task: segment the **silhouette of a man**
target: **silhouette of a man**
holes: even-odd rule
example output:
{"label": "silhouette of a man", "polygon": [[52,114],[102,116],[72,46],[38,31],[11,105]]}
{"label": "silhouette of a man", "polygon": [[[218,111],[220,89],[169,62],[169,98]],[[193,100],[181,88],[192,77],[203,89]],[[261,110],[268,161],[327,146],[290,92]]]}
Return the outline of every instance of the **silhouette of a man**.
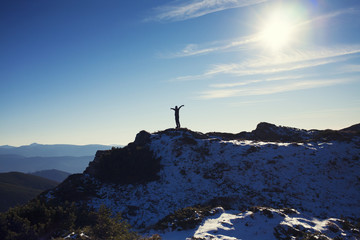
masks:
{"label": "silhouette of a man", "polygon": [[176,127],[177,129],[180,128],[179,113],[180,108],[184,106],[185,105],[181,105],[180,107],[175,106],[175,108],[172,108],[170,109],[175,111],[175,115]]}

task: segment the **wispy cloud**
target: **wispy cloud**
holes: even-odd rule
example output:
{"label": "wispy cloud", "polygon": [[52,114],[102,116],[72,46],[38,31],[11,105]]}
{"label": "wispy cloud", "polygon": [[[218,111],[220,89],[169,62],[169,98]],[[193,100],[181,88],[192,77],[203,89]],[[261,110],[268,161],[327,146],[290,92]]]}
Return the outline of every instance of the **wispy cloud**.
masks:
{"label": "wispy cloud", "polygon": [[333,59],[327,59],[325,60],[321,60],[308,62],[296,63],[282,63],[277,65],[261,66],[251,66],[243,63],[237,64],[225,64],[216,66],[211,70],[205,73],[206,76],[221,74],[228,74],[237,76],[258,75],[272,74],[292,71],[302,69],[320,66],[332,63],[339,62],[339,60]]}
{"label": "wispy cloud", "polygon": [[[246,64],[242,63],[238,64],[224,64],[215,66],[211,69],[202,74],[197,75],[193,75],[181,76],[169,81],[174,82],[186,81],[203,80],[208,79],[221,74],[231,75],[239,77],[244,76],[273,74],[293,71],[302,69],[306,68],[315,67],[332,63],[338,62],[340,60],[330,59],[329,60],[315,61],[307,63],[292,64],[286,66],[268,67],[260,68],[262,67],[254,68],[247,68]],[[256,82],[258,80],[254,80],[249,82],[250,83]],[[240,85],[247,85],[247,83],[242,84],[238,83]]]}
{"label": "wispy cloud", "polygon": [[341,84],[347,83],[356,80],[351,78],[338,78],[340,79],[322,80],[313,80],[291,81],[273,86],[263,85],[263,86],[240,88],[222,89],[218,89],[201,92],[199,98],[202,99],[212,99],[233,97],[240,96],[249,96],[262,95],[266,95],[285,92],[302,90],[323,87]]}
{"label": "wispy cloud", "polygon": [[[170,58],[185,57],[200,55],[208,54],[216,52],[224,51],[226,50],[237,49],[242,46],[248,45],[254,43],[260,42],[262,38],[260,33],[255,33],[249,36],[245,36],[235,40],[224,41],[220,41],[211,43],[193,44],[194,43],[188,44],[182,49],[174,53],[171,53],[166,55],[162,55],[162,57]],[[320,16],[314,17],[314,18],[297,23],[293,27],[294,29],[299,28],[303,28],[312,24],[316,22],[323,21],[340,16],[346,14],[354,14],[360,12],[352,8],[348,8],[350,9],[345,9],[328,13]]]}
{"label": "wispy cloud", "polygon": [[341,73],[355,73],[360,72],[360,64],[348,64],[343,66],[339,69],[340,74]]}
{"label": "wispy cloud", "polygon": [[[348,46],[318,49],[311,51],[298,51],[289,52],[278,58],[269,58],[261,57],[257,59],[253,59],[236,64],[227,64],[217,65],[203,74],[202,77],[214,77],[216,74],[221,76],[225,74],[239,77],[246,76],[237,82],[210,84],[210,89],[199,94],[199,99],[213,99],[234,97],[241,96],[253,96],[274,94],[278,93],[316,88],[324,87],[347,83],[357,80],[357,78],[341,78],[319,79],[319,74],[302,74],[297,71],[292,74],[292,71],[344,61],[360,53],[360,44],[353,46]],[[345,73],[355,73],[360,71],[360,65],[354,64],[348,65],[344,64],[343,66],[334,69],[333,75],[338,72]],[[287,75],[278,75],[286,72],[290,73]],[[249,75],[254,75],[252,79],[248,79]],[[186,80],[190,80],[189,75]]]}
{"label": "wispy cloud", "polygon": [[359,11],[353,8],[349,8],[347,9],[343,9],[325,14],[323,15],[318,16],[308,20],[301,22],[296,25],[296,27],[312,24],[318,21],[322,21],[336,17],[340,16],[344,14],[358,14],[359,12]]}
{"label": "wispy cloud", "polygon": [[[239,63],[223,64],[214,65],[208,70],[202,74],[196,75],[180,76],[172,81],[185,81],[205,79],[210,78],[216,75],[223,74],[238,76],[260,75],[271,74],[286,72],[308,68],[315,67],[347,60],[352,55],[360,53],[360,45],[351,45],[347,46],[339,46],[328,48],[319,48],[312,50],[296,50],[285,52],[281,54],[277,54],[276,57],[266,56],[262,56],[243,61]],[[356,65],[351,68],[356,70]]]}
{"label": "wispy cloud", "polygon": [[191,56],[202,55],[211,53],[216,52],[229,50],[234,48],[238,48],[258,41],[258,36],[254,35],[250,36],[249,36],[241,38],[231,41],[225,41],[219,42],[219,41],[211,43],[203,44],[190,44],[186,45],[183,49],[177,52],[165,55],[161,57],[170,58],[187,57]]}
{"label": "wispy cloud", "polygon": [[235,87],[244,86],[256,83],[265,82],[275,81],[292,80],[299,79],[303,79],[304,77],[303,75],[299,75],[293,76],[288,75],[286,76],[274,77],[262,79],[250,80],[238,82],[230,83],[224,83],[214,84],[210,85],[210,87],[217,88],[231,88]]}
{"label": "wispy cloud", "polygon": [[244,7],[261,3],[268,0],[200,0],[192,1],[186,0],[188,1],[179,1],[166,5],[156,8],[155,10],[157,14],[153,17],[146,20],[169,21],[181,21],[193,18],[204,16],[204,15],[228,9],[235,8]]}
{"label": "wispy cloud", "polygon": [[[326,65],[343,62],[337,68],[331,71],[336,75],[336,71],[349,72],[360,72],[360,65],[346,65],[345,61],[360,55],[360,44],[346,45],[339,45],[324,47],[300,48],[305,45],[298,44],[297,48],[288,48],[274,54],[264,51],[259,51],[259,47],[263,40],[260,32],[233,40],[218,41],[196,44],[187,44],[182,50],[161,56],[168,58],[188,57],[228,51],[236,51],[244,49],[241,61],[232,63],[214,64],[200,74],[180,76],[170,81],[187,81],[236,77],[240,81],[227,83],[223,82],[209,85],[208,90],[200,92],[197,96],[201,99],[214,99],[241,96],[257,96],[331,86],[352,82],[355,78],[336,78],[324,79],[329,74],[323,74],[320,79],[317,73],[312,75],[303,71],[304,69],[315,68]],[[247,6],[261,3],[268,0],[200,0],[190,1],[177,1],[158,8],[156,16],[151,20],[168,21],[180,21],[198,17],[222,10]],[[323,22],[347,14],[360,13],[352,8],[335,11],[305,20],[300,18],[292,26],[300,31],[310,29],[314,23]]]}
{"label": "wispy cloud", "polygon": [[308,61],[331,58],[350,55],[353,54],[360,53],[360,45],[340,45],[342,46],[319,47],[315,49],[299,49],[291,50],[284,52],[276,54],[276,57],[270,55],[268,56],[263,56],[250,60],[245,64],[249,67],[260,67],[272,65],[277,65]]}
{"label": "wispy cloud", "polygon": [[240,106],[251,105],[255,105],[263,103],[275,102],[284,101],[281,99],[266,99],[262,100],[255,100],[249,101],[233,102],[232,102],[228,104],[235,107]]}

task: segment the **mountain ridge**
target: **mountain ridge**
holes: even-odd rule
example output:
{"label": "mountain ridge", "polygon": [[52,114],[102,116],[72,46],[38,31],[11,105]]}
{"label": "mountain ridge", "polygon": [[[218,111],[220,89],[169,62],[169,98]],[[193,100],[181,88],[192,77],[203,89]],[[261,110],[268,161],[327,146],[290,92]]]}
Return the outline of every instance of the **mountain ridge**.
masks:
{"label": "mountain ridge", "polygon": [[56,169],[67,172],[74,173],[79,173],[84,171],[88,164],[93,158],[97,150],[111,149],[111,146],[94,144],[88,145],[54,144],[40,144],[34,143],[32,144],[18,147],[4,146],[0,146],[0,172],[4,172],[15,171],[27,173],[51,169]]}
{"label": "mountain ridge", "polygon": [[[203,133],[185,129],[167,129],[152,133],[141,131],[136,135],[135,140],[124,147],[97,151],[95,156],[83,173],[71,175],[56,187],[44,192],[24,206],[11,209],[0,216],[0,238],[13,239],[14,234],[21,234],[23,239],[64,239],[90,236],[94,236],[94,230],[101,226],[111,231],[121,228],[126,232],[127,223],[118,218],[120,214],[132,227],[147,239],[181,240],[186,239],[266,239],[273,240],[297,239],[301,240],[318,239],[360,239],[360,179],[358,175],[360,168],[360,138],[357,125],[341,130],[304,130],[260,122],[255,130],[241,135],[222,133]],[[135,234],[128,239],[143,239]],[[16,228],[20,223],[24,228]],[[110,215],[117,216],[112,220]]]}
{"label": "mountain ridge", "polygon": [[93,159],[94,155],[78,157],[69,156],[51,157],[26,157],[19,155],[0,155],[0,172],[8,172],[12,171],[23,172],[25,173],[51,169],[56,169],[67,172],[74,173],[79,173],[84,171],[89,162]]}
{"label": "mountain ridge", "polygon": [[[68,201],[81,201],[96,209],[104,204],[115,212],[120,212],[137,229],[142,230],[155,228],[175,211],[191,206],[221,206],[227,209],[247,209],[253,206],[265,206],[277,208],[294,208],[306,214],[323,219],[341,216],[357,220],[357,214],[360,210],[360,179],[356,176],[360,168],[359,158],[360,140],[357,124],[349,130],[302,130],[293,128],[281,127],[266,123],[260,123],[255,130],[249,133],[232,134],[222,133],[204,133],[192,131],[188,129],[168,129],[152,133],[140,131],[133,142],[122,148],[102,151],[98,151],[94,159],[83,173],[71,176],[56,188],[43,195],[47,200]],[[165,226],[173,226],[174,222],[167,222]],[[135,164],[129,164],[132,160]]]}
{"label": "mountain ridge", "polygon": [[29,173],[29,174],[37,176],[44,178],[60,183],[66,179],[71,174],[67,172],[58,170],[56,169],[48,169],[46,170],[42,170],[34,172]]}
{"label": "mountain ridge", "polygon": [[112,147],[108,145],[93,144],[83,145],[61,144],[43,144],[33,143],[29,145],[25,145],[17,147],[6,145],[0,147],[0,155],[10,154],[14,154],[19,155],[26,157],[61,157],[66,156],[79,157],[92,155],[98,150],[104,149],[109,149]]}
{"label": "mountain ridge", "polygon": [[276,126],[275,124],[264,122],[260,122],[253,131],[249,132],[244,131],[239,133],[234,134],[217,132],[211,132],[206,135],[220,136],[227,140],[240,139],[248,140],[267,141],[277,141],[279,142],[284,141],[297,142],[312,141],[316,141],[323,140],[321,141],[336,140],[350,140],[354,136],[360,136],[360,124],[355,124],[349,127],[343,129],[337,130],[325,129],[327,130],[318,130],[314,129],[308,130],[290,127],[282,126]]}

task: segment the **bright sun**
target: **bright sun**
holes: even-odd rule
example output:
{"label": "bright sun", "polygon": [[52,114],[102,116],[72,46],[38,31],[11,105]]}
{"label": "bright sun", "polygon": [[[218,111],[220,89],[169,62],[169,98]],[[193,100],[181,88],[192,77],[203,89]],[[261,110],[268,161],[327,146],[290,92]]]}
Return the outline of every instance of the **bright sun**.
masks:
{"label": "bright sun", "polygon": [[274,14],[269,17],[264,24],[260,33],[260,38],[264,45],[264,47],[268,48],[271,50],[279,50],[285,47],[290,43],[293,38],[293,28],[288,19],[284,16],[278,13]]}

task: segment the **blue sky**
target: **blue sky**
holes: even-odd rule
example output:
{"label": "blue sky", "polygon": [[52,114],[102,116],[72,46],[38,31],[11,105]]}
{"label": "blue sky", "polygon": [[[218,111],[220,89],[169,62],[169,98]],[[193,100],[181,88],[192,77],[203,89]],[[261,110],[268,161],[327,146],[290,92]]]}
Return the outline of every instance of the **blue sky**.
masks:
{"label": "blue sky", "polygon": [[0,145],[7,144],[17,146],[34,142],[51,144],[58,143],[81,144],[125,144],[134,140],[136,133],[143,129],[152,132],[175,126],[174,114],[170,107],[185,104],[180,113],[181,126],[202,132],[217,131],[236,132],[253,130],[259,122],[265,121],[275,124],[307,129],[340,129],[360,122],[360,1],[354,0],[337,1],[313,0],[292,1],[258,0],[136,1],[62,0],[16,1],[2,1],[0,11]]}

